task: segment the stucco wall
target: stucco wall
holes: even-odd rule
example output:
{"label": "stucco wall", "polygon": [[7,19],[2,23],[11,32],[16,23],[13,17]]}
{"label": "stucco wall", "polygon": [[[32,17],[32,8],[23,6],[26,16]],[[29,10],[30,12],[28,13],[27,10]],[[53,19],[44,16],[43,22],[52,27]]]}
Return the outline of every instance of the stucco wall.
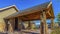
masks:
{"label": "stucco wall", "polygon": [[10,9],[2,11],[1,13],[0,11],[0,32],[4,32],[5,28],[5,23],[3,18],[4,18],[16,12],[17,11],[13,8],[10,8]]}

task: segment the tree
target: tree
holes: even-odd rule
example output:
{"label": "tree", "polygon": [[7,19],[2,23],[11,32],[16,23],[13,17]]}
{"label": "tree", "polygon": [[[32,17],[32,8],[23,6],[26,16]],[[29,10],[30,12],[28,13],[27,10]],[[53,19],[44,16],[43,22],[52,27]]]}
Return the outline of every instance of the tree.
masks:
{"label": "tree", "polygon": [[57,17],[57,21],[60,27],[60,13],[58,13]]}

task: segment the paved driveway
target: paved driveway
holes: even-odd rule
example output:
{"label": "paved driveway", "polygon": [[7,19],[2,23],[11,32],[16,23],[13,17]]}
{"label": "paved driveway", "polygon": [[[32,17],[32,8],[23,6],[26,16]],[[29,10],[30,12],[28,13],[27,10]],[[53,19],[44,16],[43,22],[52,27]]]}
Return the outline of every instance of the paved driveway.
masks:
{"label": "paved driveway", "polygon": [[[40,31],[38,30],[21,30],[23,31],[18,31],[10,32],[4,33],[0,32],[0,34],[40,34]],[[50,28],[48,31],[49,34],[51,33],[51,32]]]}

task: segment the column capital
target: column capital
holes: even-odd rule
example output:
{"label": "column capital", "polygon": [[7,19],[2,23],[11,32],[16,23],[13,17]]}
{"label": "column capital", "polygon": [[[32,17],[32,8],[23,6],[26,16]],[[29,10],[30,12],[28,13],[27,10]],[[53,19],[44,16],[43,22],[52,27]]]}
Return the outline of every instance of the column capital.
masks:
{"label": "column capital", "polygon": [[46,10],[42,10],[40,13],[42,16],[44,12],[45,14],[46,12]]}

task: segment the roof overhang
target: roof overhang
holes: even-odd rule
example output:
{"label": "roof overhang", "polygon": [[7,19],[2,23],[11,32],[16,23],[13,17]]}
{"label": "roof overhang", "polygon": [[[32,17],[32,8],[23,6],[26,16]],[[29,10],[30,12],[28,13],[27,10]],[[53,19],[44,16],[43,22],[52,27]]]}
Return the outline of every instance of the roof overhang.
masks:
{"label": "roof overhang", "polygon": [[[6,17],[6,19],[15,18],[16,17],[20,17],[20,19],[24,20],[22,21],[33,20],[40,20],[40,17],[41,11],[45,10],[46,11],[46,15],[47,19],[50,19],[52,16],[54,19],[54,15],[52,7],[52,2],[47,3],[49,4],[45,3],[48,5],[42,4],[40,6],[36,6],[28,9],[26,10],[21,11],[23,12],[18,12],[10,16]],[[45,8],[45,6],[46,6],[46,7]]]}
{"label": "roof overhang", "polygon": [[13,6],[10,6],[3,8],[0,9],[0,12],[2,12],[9,9],[14,8],[18,13],[18,9],[15,5],[11,5]]}

